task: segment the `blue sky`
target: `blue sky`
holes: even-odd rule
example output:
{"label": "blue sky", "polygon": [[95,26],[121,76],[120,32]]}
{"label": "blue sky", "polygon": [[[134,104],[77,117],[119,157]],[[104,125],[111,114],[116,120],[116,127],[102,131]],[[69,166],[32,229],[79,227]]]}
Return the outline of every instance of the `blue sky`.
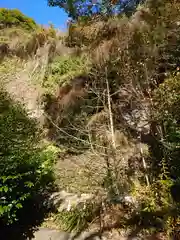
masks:
{"label": "blue sky", "polygon": [[56,27],[61,29],[63,31],[66,27],[66,22],[68,18],[67,14],[61,9],[57,7],[49,7],[47,4],[47,0],[0,0],[0,8],[16,8],[23,12],[26,15],[33,18],[37,23],[46,25],[48,22],[52,22],[55,26]]}

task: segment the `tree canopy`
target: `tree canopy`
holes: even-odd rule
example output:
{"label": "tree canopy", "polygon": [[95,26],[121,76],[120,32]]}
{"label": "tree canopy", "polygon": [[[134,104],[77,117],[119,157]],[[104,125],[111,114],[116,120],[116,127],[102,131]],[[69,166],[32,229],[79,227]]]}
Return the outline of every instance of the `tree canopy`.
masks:
{"label": "tree canopy", "polygon": [[49,7],[50,6],[59,6],[59,7],[64,9],[72,19],[76,19],[81,16],[91,16],[96,14],[109,15],[120,14],[118,13],[124,12],[128,14],[132,13],[133,11],[137,6],[139,4],[143,2],[143,0],[85,0],[87,1],[81,0],[48,0]]}

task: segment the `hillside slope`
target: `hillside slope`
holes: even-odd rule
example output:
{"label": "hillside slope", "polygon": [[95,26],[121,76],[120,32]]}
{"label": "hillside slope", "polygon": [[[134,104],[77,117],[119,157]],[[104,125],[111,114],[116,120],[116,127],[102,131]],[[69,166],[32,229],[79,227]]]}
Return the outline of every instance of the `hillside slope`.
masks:
{"label": "hillside slope", "polygon": [[17,100],[23,103],[32,116],[40,117],[43,111],[41,102],[42,94],[44,93],[43,86],[43,81],[49,62],[55,55],[59,55],[63,56],[70,53],[70,50],[63,45],[60,33],[55,31],[54,27],[45,28],[38,26],[34,21],[34,20],[27,17],[17,10],[0,9],[0,22],[1,26],[0,37],[0,57],[1,65],[0,69],[1,83],[15,100]]}
{"label": "hillside slope", "polygon": [[[178,157],[179,153],[179,116],[174,112],[178,111],[180,87],[179,76],[179,15],[180,7],[178,2],[166,1],[147,1],[144,5],[139,7],[132,17],[119,16],[106,19],[100,17],[92,19],[88,22],[83,20],[70,25],[68,35],[65,39],[67,46],[78,48],[77,57],[81,56],[87,61],[86,66],[79,74],[76,70],[74,75],[67,75],[67,82],[61,81],[62,65],[55,59],[50,68],[47,79],[59,79],[59,90],[54,94],[47,94],[45,109],[47,116],[48,137],[64,150],[58,163],[59,172],[59,182],[69,190],[77,192],[90,192],[102,199],[107,199],[114,204],[121,201],[123,196],[130,195],[138,205],[138,211],[130,207],[128,211],[132,213],[127,217],[117,220],[122,213],[120,210],[116,212],[118,216],[114,224],[110,224],[109,228],[130,221],[140,221],[140,229],[139,234],[146,232],[146,228],[153,230],[153,224],[160,226],[155,230],[163,229],[165,235],[172,233],[176,227],[172,226],[172,216],[168,213],[174,197],[172,193],[173,185],[178,185],[179,171]],[[82,64],[78,63],[77,71]],[[112,216],[115,211],[112,206]],[[70,60],[64,64],[71,64]],[[164,190],[158,192],[159,187]],[[134,219],[125,219],[134,216]],[[171,219],[169,223],[167,219]]]}
{"label": "hillside slope", "polygon": [[[58,149],[58,160],[55,166],[56,180],[58,187],[57,192],[52,197],[57,211],[48,218],[44,225],[55,224],[57,228],[75,232],[78,234],[86,229],[97,229],[97,235],[107,233],[107,239],[116,239],[112,236],[120,236],[118,231],[128,239],[134,236],[138,239],[154,239],[169,238],[178,234],[179,214],[179,207],[178,203],[180,166],[178,161],[180,154],[180,77],[179,73],[180,55],[180,4],[176,1],[167,0],[163,2],[151,0],[138,8],[132,17],[121,16],[92,18],[88,21],[81,20],[70,24],[67,35],[61,37],[58,32],[51,27],[43,28],[36,26],[31,29],[24,28],[24,24],[6,25],[2,26],[0,47],[1,59],[0,73],[1,83],[14,98],[24,104],[32,117],[38,118],[42,115],[41,127],[44,133],[44,138],[55,145]],[[65,208],[61,209],[62,193],[71,195],[71,201],[66,201]]]}

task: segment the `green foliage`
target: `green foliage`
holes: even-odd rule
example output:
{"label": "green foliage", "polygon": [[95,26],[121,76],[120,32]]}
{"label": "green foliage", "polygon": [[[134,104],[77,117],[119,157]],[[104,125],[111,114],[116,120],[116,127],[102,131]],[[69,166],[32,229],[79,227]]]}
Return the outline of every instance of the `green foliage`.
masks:
{"label": "green foliage", "polygon": [[60,86],[69,82],[75,77],[84,73],[88,71],[88,66],[89,64],[88,59],[83,56],[79,57],[67,56],[58,56],[60,57],[56,57],[53,61],[48,67],[44,80],[43,85],[47,92],[53,93],[57,85]]}
{"label": "green foliage", "polygon": [[53,37],[51,38],[56,38],[56,31],[53,24],[51,23],[50,23],[48,28],[48,32],[49,36]]}
{"label": "green foliage", "polygon": [[168,79],[162,84],[159,87],[155,92],[154,95],[154,99],[156,108],[158,108],[158,111],[156,111],[158,120],[159,119],[164,120],[167,122],[171,122],[177,125],[180,120],[180,77],[179,72],[177,72],[177,76],[172,77]]}
{"label": "green foliage", "polygon": [[176,207],[172,199],[170,190],[173,184],[173,182],[170,178],[166,177],[166,173],[161,172],[163,173],[149,186],[140,185],[136,184],[134,185],[133,194],[138,202],[139,206],[138,212],[136,212],[134,220],[134,224],[136,224],[142,228],[147,230],[152,233],[160,231],[164,231],[169,234],[173,231],[172,226],[170,222],[174,219],[174,211]]}
{"label": "green foliage", "polygon": [[13,26],[18,26],[28,30],[31,30],[36,29],[37,26],[35,22],[32,18],[27,17],[18,10],[16,9],[11,10],[9,9],[4,8],[0,8],[0,28],[12,27]]}
{"label": "green foliage", "polygon": [[[152,184],[151,184],[150,188],[147,193],[147,195],[145,201],[142,201],[142,210],[144,211],[151,212],[162,211],[169,208],[172,202],[171,196],[170,193],[170,188],[173,184],[172,180],[170,179],[158,179]],[[162,189],[161,190],[159,193],[158,189]]]}
{"label": "green foliage", "polygon": [[[173,207],[177,213],[178,207],[173,202],[170,190],[173,183],[172,178],[179,179],[180,173],[180,166],[179,162],[180,150],[179,141],[180,143],[180,108],[180,78],[177,71],[173,73],[179,62],[179,25],[175,25],[179,20],[179,8],[169,0],[164,2],[158,1],[149,1],[147,7],[139,11],[130,19],[109,19],[91,22],[92,24],[87,21],[75,23],[70,25],[67,43],[71,46],[87,47],[86,50],[92,57],[93,68],[87,69],[85,74],[89,76],[88,103],[85,107],[85,100],[80,107],[76,105],[79,111],[76,111],[74,105],[72,108],[64,107],[56,119],[57,129],[57,142],[65,146],[66,139],[68,139],[68,147],[74,146],[77,150],[79,146],[75,144],[74,138],[87,141],[87,138],[83,138],[82,131],[88,134],[86,126],[87,120],[91,114],[98,113],[108,108],[106,96],[107,89],[105,79],[109,82],[113,113],[114,128],[115,130],[123,127],[125,132],[136,138],[142,130],[142,140],[146,140],[151,153],[148,157],[148,174],[150,181],[150,186],[145,186],[142,182],[136,192],[138,201],[140,205],[141,219],[142,224],[148,221],[148,227],[156,228],[155,223],[160,223],[157,229],[171,230],[171,225],[168,225],[172,218],[172,213]],[[61,85],[71,78],[73,84],[73,77],[80,72],[77,66],[82,64],[77,59],[61,58],[51,64],[44,82],[45,87],[49,88],[54,82]],[[138,111],[142,109],[148,112],[147,121],[149,125],[155,121],[157,127],[157,131],[145,133],[143,127],[136,129],[136,121],[132,126],[130,117],[126,116],[134,115],[134,111]],[[75,223],[79,222],[83,226],[84,213],[77,211],[63,212],[60,219],[68,225],[68,229],[78,228]],[[94,98],[97,97],[99,102],[93,105],[90,99],[93,94],[90,97],[90,90],[94,91]],[[112,187],[112,180],[108,174],[105,184],[108,188]],[[63,9],[62,1],[54,1],[54,5],[59,4]],[[96,135],[103,124],[98,125],[99,129],[93,129]],[[165,76],[170,75],[175,75],[165,81]],[[91,112],[86,112],[85,108],[91,108]],[[152,151],[153,145],[156,145],[156,151]],[[141,163],[137,162],[138,168],[141,168]],[[141,122],[141,118],[137,120],[137,125]],[[144,170],[139,170],[142,172],[138,175],[144,174]],[[102,144],[97,139],[97,145]],[[99,108],[99,104],[104,106]],[[152,167],[156,164],[156,169]],[[159,150],[162,154],[158,155]]]}
{"label": "green foliage", "polygon": [[179,178],[180,170],[180,165],[178,160],[180,153],[180,77],[177,72],[177,76],[172,77],[168,79],[162,84],[159,87],[154,93],[154,101],[155,105],[154,114],[155,119],[162,125],[163,131],[163,137],[162,141],[164,152],[164,157],[169,167],[170,171],[174,178]]}
{"label": "green foliage", "polygon": [[60,76],[67,74],[68,72],[73,71],[73,72],[78,70],[77,68],[83,64],[83,59],[79,58],[74,58],[67,57],[63,58],[57,58],[55,61],[52,65],[52,75],[54,75],[58,74]]}
{"label": "green foliage", "polygon": [[36,198],[36,196],[45,194],[49,187],[53,187],[53,164],[55,159],[50,150],[40,146],[41,134],[37,124],[35,120],[29,118],[23,107],[18,103],[13,102],[10,98],[7,93],[1,90],[0,95],[0,226],[12,225],[16,222],[23,222],[23,217],[21,213],[24,209],[28,201]]}
{"label": "green foliage", "polygon": [[69,211],[65,210],[59,213],[58,213],[57,217],[56,221],[57,220],[62,227],[63,225],[64,230],[69,231],[74,231],[78,233],[86,229],[88,226],[97,215],[99,211],[97,206],[93,203],[82,203],[82,206],[78,206],[74,208],[73,208]]}

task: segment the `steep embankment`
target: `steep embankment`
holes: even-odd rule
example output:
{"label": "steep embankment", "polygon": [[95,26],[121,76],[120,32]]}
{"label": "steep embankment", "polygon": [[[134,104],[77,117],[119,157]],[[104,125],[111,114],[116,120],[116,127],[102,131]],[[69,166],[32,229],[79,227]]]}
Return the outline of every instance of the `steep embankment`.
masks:
{"label": "steep embankment", "polygon": [[39,118],[43,115],[42,102],[41,100],[44,93],[43,82],[50,59],[58,55],[65,55],[70,53],[69,49],[64,46],[61,40],[62,35],[51,27],[47,28],[43,28],[39,26],[31,19],[27,17],[17,10],[1,9],[0,14],[0,57],[1,65],[0,69],[1,83],[14,99],[19,101],[24,104],[31,117]]}
{"label": "steep embankment", "polygon": [[[166,0],[163,4],[159,1],[149,1],[130,18],[122,16],[107,18],[94,18],[88,22],[80,21],[70,25],[68,35],[63,39],[65,44],[72,48],[76,48],[72,55],[62,56],[70,50],[62,45],[61,41],[52,28],[35,31],[34,35],[18,51],[14,51],[9,43],[2,60],[1,74],[8,90],[16,99],[22,99],[29,110],[37,110],[39,106],[36,101],[43,95],[44,127],[47,133],[46,137],[58,146],[59,158],[56,167],[57,177],[56,181],[60,189],[67,190],[57,192],[52,198],[57,208],[57,212],[50,217],[57,227],[78,233],[87,229],[98,229],[98,234],[109,232],[107,239],[112,239],[117,234],[120,239],[119,230],[127,239],[135,236],[140,239],[148,239],[147,235],[154,233],[154,239],[161,235],[168,236],[175,234],[179,216],[171,187],[179,177],[180,169],[178,158],[179,154],[179,112],[180,80],[178,70],[178,65],[180,61],[179,38],[180,28],[179,24],[180,8],[179,3]],[[61,208],[63,200],[65,208]],[[73,192],[69,197],[68,191]],[[115,235],[111,236],[111,230]]]}
{"label": "steep embankment", "polygon": [[[133,231],[136,226],[139,230],[137,234],[141,239],[147,228],[153,231],[153,226],[158,225],[156,230],[163,229],[165,235],[172,230],[172,226],[167,220],[165,215],[172,220],[167,209],[171,208],[172,199],[170,186],[174,184],[170,176],[179,177],[179,168],[177,162],[177,157],[179,153],[179,118],[175,112],[176,107],[179,102],[179,77],[178,73],[179,53],[179,3],[166,0],[163,4],[159,1],[149,1],[143,6],[130,18],[122,16],[107,19],[97,18],[91,19],[88,23],[82,21],[70,24],[69,33],[66,39],[67,46],[79,48],[78,55],[87,60],[85,71],[67,76],[66,81],[61,81],[63,74],[62,68],[67,71],[66,66],[72,65],[70,60],[64,61],[57,60],[51,65],[47,74],[47,79],[59,79],[59,91],[55,94],[47,94],[45,110],[48,116],[46,124],[50,138],[63,149],[58,163],[59,171],[59,183],[68,189],[79,192],[84,191],[95,194],[99,200],[107,203],[101,213],[103,229],[120,228],[124,227]],[[83,213],[75,208],[70,214],[58,213],[59,221],[63,220],[69,228],[78,228],[91,222],[92,218],[88,219],[90,211],[94,219],[99,220],[100,216],[92,211],[87,205]],[[122,206],[123,198],[128,194],[131,201],[127,208]],[[83,65],[75,61],[76,68]],[[158,193],[160,187],[164,190]],[[107,220],[107,214],[111,221]],[[78,222],[82,223],[77,226]]]}

